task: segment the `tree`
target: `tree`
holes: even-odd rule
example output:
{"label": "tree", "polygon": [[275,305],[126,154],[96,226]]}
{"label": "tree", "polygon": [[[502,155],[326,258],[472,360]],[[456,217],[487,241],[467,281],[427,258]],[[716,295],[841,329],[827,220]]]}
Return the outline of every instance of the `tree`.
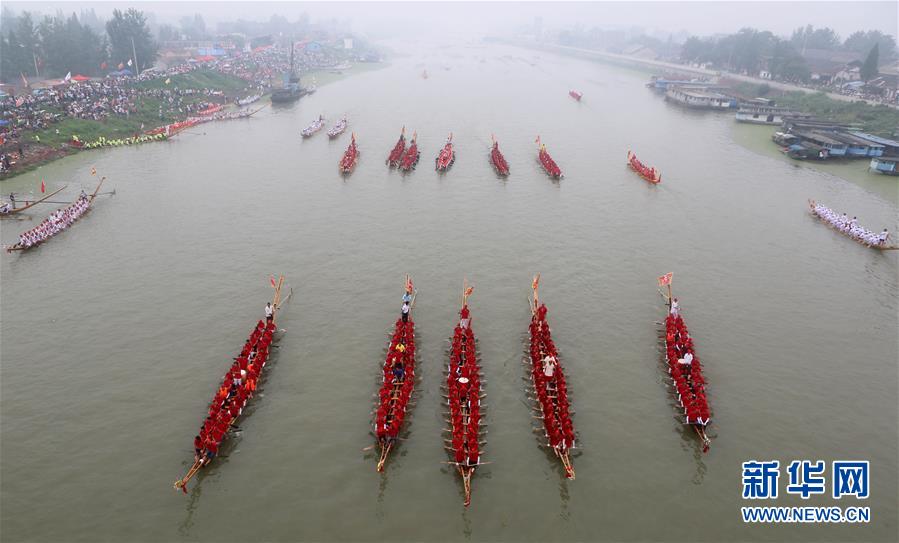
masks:
{"label": "tree", "polygon": [[68,19],[64,19],[61,14],[53,17],[45,17],[38,28],[45,54],[48,74],[58,77],[62,77],[68,73],[79,74],[96,75],[99,71],[100,65],[105,59],[105,45],[99,35],[87,26],[81,24],[77,16],[73,13]]}
{"label": "tree", "polygon": [[153,39],[144,12],[130,8],[125,12],[115,9],[113,13],[113,18],[106,22],[106,26],[111,52],[111,60],[114,64],[122,63],[127,65],[129,60],[134,60],[133,50],[136,51],[138,65],[131,68],[138,73],[144,69],[152,67],[158,55],[158,45]]}
{"label": "tree", "polygon": [[879,52],[879,44],[875,43],[874,47],[869,52],[860,70],[860,75],[863,81],[867,82],[872,79],[876,78],[878,74]]}
{"label": "tree", "polygon": [[840,38],[832,28],[822,28],[816,29],[811,25],[795,29],[789,42],[798,50],[803,51],[808,48],[813,49],[835,50],[839,48],[841,44]]}
{"label": "tree", "polygon": [[179,40],[181,36],[178,30],[173,26],[168,24],[164,24],[159,27],[158,32],[158,38],[159,42],[175,41]]}
{"label": "tree", "polygon": [[201,40],[207,38],[206,26],[203,17],[198,13],[193,16],[194,17],[187,16],[180,18],[180,26],[183,34],[190,40]]}
{"label": "tree", "polygon": [[847,38],[843,45],[845,50],[861,53],[869,52],[875,44],[879,44],[879,50],[884,54],[884,58],[889,59],[895,58],[896,54],[896,43],[893,37],[876,30],[866,32],[862,31],[855,32]]}

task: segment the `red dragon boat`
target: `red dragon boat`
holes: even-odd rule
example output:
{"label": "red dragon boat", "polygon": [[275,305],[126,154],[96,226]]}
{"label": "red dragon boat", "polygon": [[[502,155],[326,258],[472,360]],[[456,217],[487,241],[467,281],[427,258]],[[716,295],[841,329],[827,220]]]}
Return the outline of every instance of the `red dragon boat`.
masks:
{"label": "red dragon boat", "polygon": [[570,457],[570,451],[575,445],[575,433],[569,409],[568,391],[563,371],[551,335],[551,331],[546,319],[547,309],[545,304],[539,304],[538,289],[540,275],[536,274],[532,284],[533,297],[530,301],[531,305],[532,317],[529,330],[530,336],[530,372],[537,405],[535,409],[543,423],[543,431],[549,446],[560,460],[564,468],[566,477],[571,480],[575,479],[575,472]]}
{"label": "red dragon boat", "polygon": [[632,151],[628,150],[627,157],[629,167],[639,174],[642,178],[651,183],[656,184],[661,183],[661,173],[653,167],[649,167],[640,162]]}
{"label": "red dragon boat", "polygon": [[706,383],[703,376],[700,361],[694,350],[693,340],[681,315],[677,298],[672,298],[671,291],[672,273],[659,277],[659,285],[668,287],[667,299],[669,310],[665,320],[664,340],[665,344],[665,362],[673,383],[678,404],[683,410],[686,424],[691,425],[701,440],[703,452],[708,452],[711,443],[706,433],[706,428],[710,421],[710,409],[705,389]]}
{"label": "red dragon boat", "polygon": [[415,169],[420,159],[420,152],[417,145],[417,132],[414,132],[408,148],[402,158],[399,169],[405,172],[408,172]]}
{"label": "red dragon boat", "polygon": [[454,330],[451,342],[449,363],[446,370],[446,380],[447,392],[446,397],[449,428],[444,430],[450,434],[450,439],[446,440],[445,448],[449,451],[451,458],[450,464],[455,466],[463,481],[465,507],[471,504],[471,478],[480,462],[481,428],[481,376],[476,347],[476,341],[471,326],[471,318],[467,301],[473,289],[466,284],[463,288],[462,305],[460,312],[460,320]]}
{"label": "red dragon boat", "polygon": [[187,484],[204,467],[210,464],[218,454],[219,448],[228,436],[228,432],[240,416],[247,403],[254,396],[269,358],[271,345],[276,331],[275,318],[279,309],[290,297],[292,290],[283,301],[280,296],[284,285],[284,277],[280,276],[278,282],[271,278],[274,294],[271,304],[271,319],[261,320],[254,326],[238,357],[234,359],[217,390],[208,409],[208,414],[194,440],[195,459],[186,475],[174,482],[174,488],[187,494]]}
{"label": "red dragon boat", "polygon": [[394,331],[389,342],[385,362],[382,369],[383,374],[381,386],[378,395],[378,406],[375,412],[374,429],[380,453],[376,471],[382,472],[390,452],[397,442],[407,411],[407,407],[414,388],[415,374],[415,349],[414,326],[412,314],[416,293],[411,278],[407,275],[405,281],[404,305],[409,304],[408,312],[396,321]]}
{"label": "red dragon boat", "polygon": [[355,133],[353,133],[352,136],[351,141],[342,158],[339,164],[339,170],[344,176],[352,173],[356,166],[358,161],[359,152],[356,144]]}
{"label": "red dragon boat", "polygon": [[510,172],[508,164],[500,150],[499,151],[498,143],[492,134],[492,145],[490,153],[490,161],[497,175],[504,177],[508,176]]}
{"label": "red dragon boat", "polygon": [[563,176],[562,171],[546,150],[545,146],[541,141],[539,135],[536,140],[538,146],[538,159],[545,172],[553,179],[561,179]]}
{"label": "red dragon boat", "polygon": [[386,163],[390,168],[398,167],[405,153],[405,147],[406,143],[405,136],[405,127],[402,127],[401,134],[397,142],[387,158]]}
{"label": "red dragon boat", "polygon": [[435,169],[440,172],[445,172],[452,166],[455,160],[455,155],[452,142],[453,136],[451,132],[445,145],[435,159]]}
{"label": "red dragon boat", "polygon": [[569,90],[569,95],[573,98],[578,101],[580,101],[583,96],[583,93],[579,91],[575,90]]}

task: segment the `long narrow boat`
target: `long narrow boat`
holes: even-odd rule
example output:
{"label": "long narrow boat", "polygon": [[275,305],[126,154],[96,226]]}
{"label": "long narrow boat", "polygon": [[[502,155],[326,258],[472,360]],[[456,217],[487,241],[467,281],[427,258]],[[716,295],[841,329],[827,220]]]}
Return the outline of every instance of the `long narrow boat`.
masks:
{"label": "long narrow boat", "polygon": [[386,164],[391,168],[398,167],[405,153],[405,127],[402,127],[401,134],[397,142],[386,160]]}
{"label": "long narrow boat", "polygon": [[45,201],[68,187],[66,185],[49,194],[37,200],[29,202],[26,199],[23,206],[15,208],[10,207],[4,211],[4,207],[8,204],[4,203],[0,208],[0,217],[15,215],[24,211],[36,205]]}
{"label": "long narrow boat", "polygon": [[648,167],[638,160],[636,155],[632,151],[628,150],[627,157],[628,166],[645,180],[653,184],[657,184],[661,182],[661,173],[653,167]]}
{"label": "long narrow boat", "polygon": [[333,139],[341,135],[347,129],[348,123],[346,116],[343,116],[328,132],[329,139]]}
{"label": "long narrow boat", "polygon": [[438,155],[435,159],[435,169],[440,172],[446,172],[454,163],[455,159],[455,155],[452,141],[453,135],[451,132],[446,143]]}
{"label": "long narrow boat", "polygon": [[344,175],[349,175],[356,167],[358,160],[359,152],[356,143],[355,135],[353,132],[351,142],[345,152],[339,164],[339,171]]}
{"label": "long narrow boat", "polygon": [[541,141],[540,137],[538,135],[536,142],[538,145],[538,160],[546,173],[552,178],[557,180],[563,177],[562,171],[546,150],[545,146]]}
{"label": "long narrow boat", "polygon": [[305,128],[301,132],[302,137],[307,138],[312,136],[321,130],[325,125],[325,119],[321,114],[317,119],[313,121]]}
{"label": "long narrow boat", "polygon": [[245,98],[237,100],[237,105],[243,107],[252,104],[261,99],[262,95],[257,93],[257,94],[249,96]]}
{"label": "long narrow boat", "polygon": [[[38,246],[70,227],[81,218],[90,211],[93,203],[97,196],[102,185],[106,178],[102,177],[94,192],[89,196],[82,192],[77,199],[63,209],[59,210],[63,216],[67,215],[74,218],[62,227],[55,226],[59,223],[54,221],[49,217],[43,221],[39,225],[20,235],[20,241],[5,248],[7,252],[24,251]],[[23,244],[22,240],[28,237],[28,233],[33,231],[36,232],[43,228],[53,227],[45,237],[36,239],[30,243]]]}
{"label": "long narrow boat", "polygon": [[509,166],[504,156],[499,149],[495,136],[492,135],[492,144],[489,157],[492,165],[497,175],[504,177],[508,176],[510,172]]}
{"label": "long narrow boat", "polygon": [[811,214],[835,230],[867,247],[883,251],[892,250],[899,250],[899,246],[887,246],[890,234],[886,228],[879,235],[857,224],[856,218],[850,219],[845,213],[841,216],[836,212],[822,204],[817,204],[814,200],[808,199]]}
{"label": "long narrow boat", "polygon": [[382,381],[378,395],[378,406],[375,411],[374,428],[380,453],[377,468],[378,473],[383,471],[389,454],[397,442],[407,411],[408,404],[414,389],[416,365],[414,327],[412,315],[416,294],[411,277],[407,275],[405,279],[405,289],[403,298],[404,308],[408,303],[408,311],[402,314],[396,321],[393,333],[389,341],[385,361],[382,368]]}
{"label": "long narrow boat", "polygon": [[481,392],[481,374],[476,345],[476,341],[471,325],[472,321],[467,303],[473,287],[463,286],[462,305],[459,315],[460,320],[454,329],[450,345],[449,362],[446,368],[446,400],[449,428],[444,430],[450,434],[450,439],[445,439],[445,448],[449,451],[451,458],[450,464],[455,466],[463,481],[464,495],[464,504],[467,508],[471,501],[471,478],[480,462],[481,428],[481,400],[484,396]]}
{"label": "long narrow boat", "polygon": [[538,291],[540,275],[536,274],[532,284],[533,295],[530,301],[532,317],[529,329],[530,341],[529,355],[530,359],[529,369],[535,394],[537,418],[542,420],[543,426],[542,430],[549,447],[560,460],[564,469],[566,478],[575,480],[575,471],[570,458],[570,452],[575,446],[575,433],[570,413],[567,385],[555,345],[551,337],[551,331],[546,319],[547,307],[539,302]]}
{"label": "long narrow boat", "polygon": [[569,95],[573,98],[578,101],[581,101],[583,94],[582,92],[575,90],[569,90]]}
{"label": "long narrow boat", "polygon": [[420,159],[420,152],[417,143],[417,132],[414,132],[408,148],[403,155],[399,168],[402,172],[408,172],[415,169]]}
{"label": "long narrow boat", "polygon": [[208,414],[194,439],[194,447],[195,455],[193,464],[185,475],[174,482],[174,488],[187,494],[187,484],[204,467],[210,464],[218,454],[219,448],[228,435],[229,431],[236,423],[246,405],[254,396],[269,358],[271,345],[277,328],[275,324],[278,310],[289,300],[292,290],[282,301],[281,296],[284,284],[284,277],[280,276],[277,283],[272,279],[274,293],[271,305],[271,319],[266,314],[266,322],[261,320],[254,326],[239,355],[235,358],[217,389],[208,409]]}
{"label": "long narrow boat", "polygon": [[671,289],[672,273],[659,277],[659,286],[668,286],[666,298],[669,309],[665,319],[664,340],[665,350],[664,357],[668,372],[671,376],[678,404],[683,410],[686,424],[691,425],[701,440],[703,452],[708,452],[711,443],[706,433],[706,428],[710,421],[710,410],[705,390],[706,383],[703,377],[700,361],[694,350],[693,341],[682,318],[677,298],[672,297]]}

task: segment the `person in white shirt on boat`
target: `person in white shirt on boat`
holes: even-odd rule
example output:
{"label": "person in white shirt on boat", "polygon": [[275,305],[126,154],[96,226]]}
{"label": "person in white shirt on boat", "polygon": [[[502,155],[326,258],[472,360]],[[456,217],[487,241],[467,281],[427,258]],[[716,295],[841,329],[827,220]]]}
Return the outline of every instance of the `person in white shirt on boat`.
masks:
{"label": "person in white shirt on boat", "polygon": [[555,368],[557,364],[555,357],[548,355],[543,359],[543,370],[545,377],[549,378],[553,378]]}
{"label": "person in white shirt on boat", "polygon": [[274,310],[272,306],[271,302],[268,302],[265,307],[264,309],[265,313],[266,322],[270,322],[273,320]]}
{"label": "person in white shirt on boat", "polygon": [[677,298],[673,298],[671,302],[670,309],[670,314],[676,318],[679,314],[679,307],[678,300]]}

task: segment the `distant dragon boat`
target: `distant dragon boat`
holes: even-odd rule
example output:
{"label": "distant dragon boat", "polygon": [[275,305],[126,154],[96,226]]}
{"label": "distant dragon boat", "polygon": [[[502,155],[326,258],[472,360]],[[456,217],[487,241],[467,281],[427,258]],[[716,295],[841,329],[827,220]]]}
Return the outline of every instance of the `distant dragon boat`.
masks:
{"label": "distant dragon boat", "polygon": [[583,93],[579,91],[575,90],[569,90],[569,95],[573,98],[578,101],[581,101],[582,96],[583,98]]}
{"label": "distant dragon boat", "polygon": [[448,428],[443,431],[450,434],[450,439],[444,439],[444,445],[451,457],[449,464],[454,466],[462,478],[464,491],[464,505],[469,507],[471,500],[471,478],[480,462],[482,429],[480,423],[483,397],[481,385],[481,374],[476,345],[476,341],[471,325],[471,319],[467,301],[473,290],[467,283],[463,286],[462,305],[459,315],[461,320],[456,324],[451,340],[448,364],[446,368],[446,393],[444,397],[446,402]]}
{"label": "distant dragon boat", "polygon": [[344,116],[328,131],[328,135],[330,139],[336,138],[346,131],[348,124],[346,116]]}
{"label": "distant dragon boat", "polygon": [[847,215],[842,217],[836,212],[822,204],[818,204],[815,200],[809,199],[808,203],[811,214],[833,229],[842,234],[867,247],[882,251],[899,250],[899,246],[893,246],[887,245],[890,235],[886,228],[882,233],[878,234],[857,224],[854,219],[849,219]]}
{"label": "distant dragon boat", "polygon": [[339,170],[344,175],[348,175],[353,172],[357,164],[359,153],[356,143],[355,135],[353,132],[351,142],[345,152],[339,164]]}
{"label": "distant dragon boat", "polygon": [[446,143],[438,155],[435,159],[435,169],[439,172],[446,172],[454,163],[455,159],[455,155],[452,141],[453,137],[453,133],[450,133]]}
{"label": "distant dragon boat", "polygon": [[325,125],[325,118],[320,114],[318,118],[312,122],[305,128],[301,132],[302,137],[307,138],[312,136],[321,130],[322,130]]}
{"label": "distant dragon boat", "polygon": [[243,107],[252,104],[261,99],[262,95],[260,94],[255,94],[242,99],[237,100],[237,105]]}
{"label": "distant dragon boat", "polygon": [[500,150],[499,151],[498,143],[492,134],[492,145],[489,157],[492,165],[497,175],[504,177],[509,176],[510,170],[507,162]]}
{"label": "distant dragon boat", "polygon": [[553,179],[559,180],[563,177],[562,171],[546,150],[545,146],[541,141],[540,136],[538,136],[536,142],[538,145],[538,160],[546,173]]}
{"label": "distant dragon boat", "polygon": [[632,151],[628,150],[627,156],[628,166],[637,173],[645,180],[653,184],[657,184],[661,182],[662,177],[660,172],[653,167],[648,167],[638,160],[636,155]]}
{"label": "distant dragon boat", "polygon": [[389,154],[386,163],[390,168],[398,167],[403,158],[405,151],[405,146],[406,142],[405,137],[405,127],[402,127],[401,134],[396,144]]}
{"label": "distant dragon boat", "polygon": [[420,152],[417,145],[417,132],[414,132],[408,148],[403,155],[399,168],[402,172],[409,172],[415,169],[420,159]]}

